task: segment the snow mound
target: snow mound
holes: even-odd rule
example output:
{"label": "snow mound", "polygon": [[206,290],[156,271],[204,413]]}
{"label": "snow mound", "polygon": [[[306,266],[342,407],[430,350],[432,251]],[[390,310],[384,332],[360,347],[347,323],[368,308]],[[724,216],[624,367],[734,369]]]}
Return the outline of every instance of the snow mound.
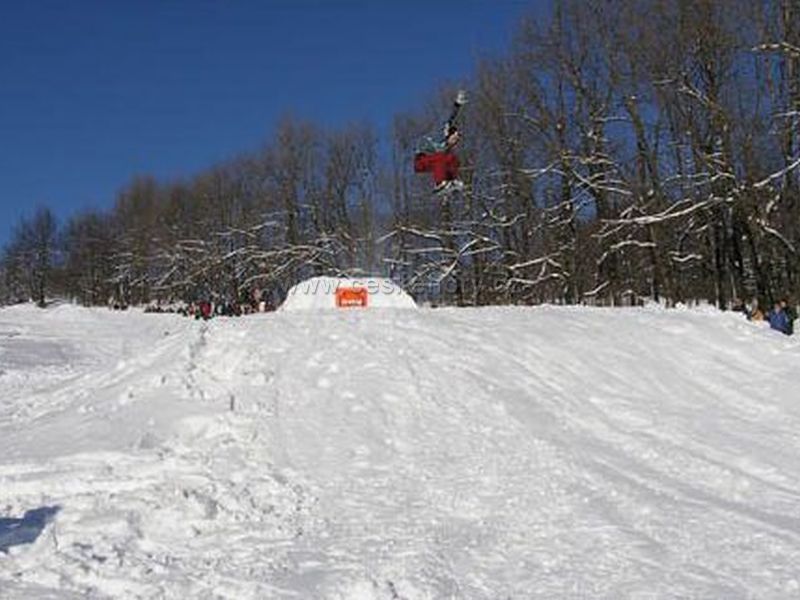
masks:
{"label": "snow mound", "polygon": [[350,278],[314,277],[292,287],[280,310],[293,311],[308,311],[371,308],[409,309],[416,308],[414,300],[399,286],[390,279],[382,278]]}

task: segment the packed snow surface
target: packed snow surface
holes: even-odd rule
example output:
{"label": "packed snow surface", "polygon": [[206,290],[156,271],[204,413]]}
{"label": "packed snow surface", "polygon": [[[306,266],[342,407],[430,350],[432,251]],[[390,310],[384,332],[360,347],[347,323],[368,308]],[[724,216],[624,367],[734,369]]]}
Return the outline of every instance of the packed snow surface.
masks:
{"label": "packed snow surface", "polygon": [[[353,309],[352,304],[360,304],[356,300],[363,300],[365,306],[357,308],[381,308],[402,309],[417,308],[414,300],[399,286],[388,278],[350,278],[316,277],[300,283],[291,288],[280,310],[287,311],[311,311]],[[363,297],[359,293],[347,295],[350,291],[363,293]],[[342,291],[345,295],[341,296]]]}
{"label": "packed snow surface", "polygon": [[28,511],[48,507],[54,514],[34,543],[14,545],[0,555],[0,598],[88,598],[277,598],[366,600],[584,598],[800,598],[800,347],[796,338],[782,336],[734,315],[705,310],[522,308],[277,313],[203,323],[175,316],[60,307],[42,311],[27,306],[0,310],[0,518],[19,519]]}

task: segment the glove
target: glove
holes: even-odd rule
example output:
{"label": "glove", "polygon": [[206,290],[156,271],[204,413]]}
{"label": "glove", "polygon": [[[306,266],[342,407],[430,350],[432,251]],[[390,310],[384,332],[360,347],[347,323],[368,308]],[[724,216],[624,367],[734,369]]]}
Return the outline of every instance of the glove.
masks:
{"label": "glove", "polygon": [[463,105],[467,103],[467,94],[465,90],[459,90],[456,95],[455,104],[459,105]]}

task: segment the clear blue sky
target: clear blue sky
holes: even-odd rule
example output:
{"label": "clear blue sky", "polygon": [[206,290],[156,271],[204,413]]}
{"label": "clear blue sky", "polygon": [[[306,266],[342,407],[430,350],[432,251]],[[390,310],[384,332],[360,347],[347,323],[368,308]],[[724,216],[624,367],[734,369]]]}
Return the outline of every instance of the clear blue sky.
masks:
{"label": "clear blue sky", "polygon": [[468,78],[478,57],[501,53],[507,48],[516,25],[522,14],[542,14],[551,0],[72,0],[34,0],[5,3],[0,20],[0,245],[6,244],[17,221],[40,204],[52,207],[62,220],[84,207],[111,207],[117,191],[136,174],[149,173],[163,179],[190,175],[218,161],[261,146],[280,117],[288,113],[330,126],[366,119],[383,131],[396,113],[416,107],[442,82]]}

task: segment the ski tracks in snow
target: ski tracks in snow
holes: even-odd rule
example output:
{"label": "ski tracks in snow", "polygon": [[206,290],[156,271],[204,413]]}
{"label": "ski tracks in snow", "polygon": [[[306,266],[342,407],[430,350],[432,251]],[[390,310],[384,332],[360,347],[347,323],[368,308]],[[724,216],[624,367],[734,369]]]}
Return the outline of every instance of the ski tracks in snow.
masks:
{"label": "ski tracks in snow", "polygon": [[[112,316],[74,310],[61,338],[23,315],[0,319],[0,347],[14,401],[1,405],[0,500],[10,515],[47,503],[63,507],[56,520],[32,547],[19,547],[0,559],[0,587],[16,597],[44,598],[54,590],[82,598],[233,598],[430,599],[795,597],[800,591],[795,565],[800,561],[800,468],[798,464],[800,409],[785,383],[796,380],[798,345],[729,315],[686,311],[543,309],[505,309],[276,314],[202,323],[161,316]],[[49,348],[53,378],[36,387],[22,342]]]}
{"label": "ski tracks in snow", "polygon": [[[4,416],[0,473],[3,513],[12,515],[52,501],[63,508],[55,524],[35,543],[35,552],[23,547],[13,548],[9,557],[0,559],[0,597],[38,597],[49,589],[96,598],[267,597],[275,594],[270,574],[293,568],[279,544],[287,545],[302,527],[303,492],[270,470],[236,436],[246,429],[222,402],[221,385],[203,371],[207,332],[205,324],[159,317],[163,325],[145,333],[136,327],[148,321],[130,321],[131,329],[104,331],[109,315],[95,318],[85,316],[84,327],[100,326],[94,337],[110,352],[102,357],[90,350],[59,365],[60,380],[49,389],[35,388],[27,402],[37,410]],[[254,525],[270,533],[269,553],[259,554],[260,536],[254,534]],[[7,462],[24,450],[27,462]],[[112,343],[128,334],[133,343]],[[42,344],[35,336],[31,344]]]}

